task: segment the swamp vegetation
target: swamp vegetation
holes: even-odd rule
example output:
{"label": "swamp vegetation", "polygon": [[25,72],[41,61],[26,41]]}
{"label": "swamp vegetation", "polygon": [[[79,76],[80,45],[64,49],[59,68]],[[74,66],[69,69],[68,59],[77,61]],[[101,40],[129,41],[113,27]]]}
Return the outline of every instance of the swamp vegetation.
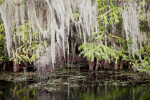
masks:
{"label": "swamp vegetation", "polygon": [[92,100],[144,100],[149,100],[150,98],[149,92],[150,78],[150,4],[150,0],[0,0],[0,100],[7,100],[11,99],[18,100]]}

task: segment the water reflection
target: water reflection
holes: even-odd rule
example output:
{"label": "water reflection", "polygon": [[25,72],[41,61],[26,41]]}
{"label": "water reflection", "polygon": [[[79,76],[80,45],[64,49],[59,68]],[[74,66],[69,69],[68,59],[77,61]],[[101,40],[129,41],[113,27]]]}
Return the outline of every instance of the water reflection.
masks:
{"label": "water reflection", "polygon": [[88,87],[70,87],[68,83],[64,88],[63,88],[61,92],[50,92],[43,90],[31,89],[27,87],[29,85],[28,82],[22,83],[17,83],[2,81],[0,81],[0,100],[150,100],[150,94],[149,96],[150,90],[149,85],[145,85],[129,86],[124,86],[126,87],[120,86],[112,86],[107,84],[107,80],[103,86],[96,85],[92,85]]}
{"label": "water reflection", "polygon": [[26,67],[23,67],[24,72],[24,76],[26,82],[27,80],[27,71]]}
{"label": "water reflection", "polygon": [[4,81],[0,81],[0,92],[1,92],[0,96],[0,100],[38,100],[38,98],[34,95],[36,94],[36,90],[34,89],[30,89],[26,87],[26,81],[25,84],[21,83],[16,83]]}
{"label": "water reflection", "polygon": [[86,89],[81,93],[80,94],[80,99],[78,100],[150,100],[150,94],[149,96],[150,90],[149,85],[137,86],[128,86],[124,87],[120,86],[107,86],[107,83],[99,89],[97,94],[96,94],[92,91],[89,92],[88,90],[86,93]]}

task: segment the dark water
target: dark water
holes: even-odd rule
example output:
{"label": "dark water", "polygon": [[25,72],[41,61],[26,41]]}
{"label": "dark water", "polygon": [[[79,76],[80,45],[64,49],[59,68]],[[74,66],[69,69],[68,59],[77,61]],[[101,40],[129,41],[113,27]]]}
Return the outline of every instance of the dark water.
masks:
{"label": "dark water", "polygon": [[101,86],[94,85],[93,87],[92,85],[89,87],[82,87],[68,88],[68,86],[64,87],[64,89],[62,89],[62,92],[51,92],[38,90],[34,89],[29,89],[27,86],[31,83],[27,82],[21,83],[16,83],[5,81],[0,81],[0,100],[150,100],[150,89],[149,87],[150,85],[145,85],[127,86],[115,86],[107,85],[107,83]]}

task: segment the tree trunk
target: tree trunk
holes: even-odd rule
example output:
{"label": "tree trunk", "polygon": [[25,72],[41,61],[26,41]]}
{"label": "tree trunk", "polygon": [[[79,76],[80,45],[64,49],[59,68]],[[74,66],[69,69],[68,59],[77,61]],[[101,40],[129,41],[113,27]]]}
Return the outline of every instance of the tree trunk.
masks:
{"label": "tree trunk", "polygon": [[4,62],[3,69],[4,72],[6,69],[6,62]]}
{"label": "tree trunk", "polygon": [[94,79],[95,74],[94,76],[95,73],[93,72],[89,72],[89,79],[90,81],[94,81],[95,77]]}
{"label": "tree trunk", "polygon": [[96,72],[98,69],[100,60],[97,60],[96,65],[96,70],[95,68]]}
{"label": "tree trunk", "polygon": [[67,54],[67,67],[70,67],[70,56],[71,55]]}
{"label": "tree trunk", "polygon": [[72,38],[71,40],[71,44],[72,54],[72,63],[74,63],[75,57],[75,44],[72,42],[74,42]]}
{"label": "tree trunk", "polygon": [[119,61],[118,60],[116,64],[115,62],[115,68],[113,69],[118,70]]}
{"label": "tree trunk", "polygon": [[137,71],[136,67],[134,67],[133,70],[134,73],[138,72]]}
{"label": "tree trunk", "polygon": [[61,60],[58,60],[57,62],[59,70],[60,69],[62,68],[62,64]]}
{"label": "tree trunk", "polygon": [[110,69],[109,61],[104,61],[104,69]]}
{"label": "tree trunk", "polygon": [[19,66],[18,62],[15,60],[13,62],[13,72],[18,72]]}
{"label": "tree trunk", "polygon": [[94,66],[94,61],[88,61],[90,71],[91,70],[93,70]]}
{"label": "tree trunk", "polygon": [[124,69],[123,68],[123,61],[121,59],[120,66],[120,70]]}
{"label": "tree trunk", "polygon": [[[131,69],[131,65],[130,64],[128,64],[128,69]],[[128,62],[129,63],[129,62]]]}

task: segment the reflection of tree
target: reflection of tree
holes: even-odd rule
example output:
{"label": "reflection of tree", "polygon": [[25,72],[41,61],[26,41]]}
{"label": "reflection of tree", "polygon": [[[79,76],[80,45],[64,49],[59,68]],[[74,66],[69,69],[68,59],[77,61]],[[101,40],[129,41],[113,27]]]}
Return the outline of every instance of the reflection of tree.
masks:
{"label": "reflection of tree", "polygon": [[[0,81],[0,92],[1,92],[0,96],[0,100],[8,100],[5,98],[10,97],[10,93],[9,89],[13,87],[13,86],[12,82],[10,82]],[[5,95],[6,94],[8,95]]]}
{"label": "reflection of tree", "polygon": [[96,93],[90,93],[92,92],[86,93],[84,92],[80,93],[80,100],[116,100],[114,99],[121,100],[131,100],[129,99],[136,100],[149,100],[150,96],[150,94],[149,96],[150,91],[148,84],[147,86],[133,86],[129,87],[131,86],[126,87],[116,86],[107,86],[107,91],[108,89],[107,93],[105,93],[105,89],[106,89],[104,85],[99,91],[98,95],[94,94]]}
{"label": "reflection of tree", "polygon": [[1,90],[3,94],[1,95],[0,93],[0,100],[37,100],[36,95],[36,90],[35,89],[31,89],[24,87],[25,86],[21,83],[16,83],[3,81],[1,82],[0,80],[0,92]]}
{"label": "reflection of tree", "polygon": [[[49,92],[44,90],[44,91],[37,90],[33,88],[24,87],[24,84],[20,83],[15,83],[9,82],[3,81],[5,82],[0,81],[0,92],[3,92],[1,93],[0,94],[0,100],[65,100],[87,100],[149,100],[150,96],[150,94],[149,96],[150,90],[149,85],[133,86],[112,86],[105,83],[107,85],[102,86],[98,86],[100,85],[94,83],[93,86],[85,87],[69,87],[69,94],[68,96],[67,86],[63,88],[66,90],[63,92]],[[97,77],[93,74],[95,78],[95,82],[96,81]]]}
{"label": "reflection of tree", "polygon": [[37,100],[36,95],[35,97],[36,93],[36,90],[32,88],[32,89],[26,87],[26,85],[24,88],[23,84],[19,83],[21,84],[15,84],[14,88],[11,89],[11,92],[13,92],[13,97],[12,98],[19,100]]}

